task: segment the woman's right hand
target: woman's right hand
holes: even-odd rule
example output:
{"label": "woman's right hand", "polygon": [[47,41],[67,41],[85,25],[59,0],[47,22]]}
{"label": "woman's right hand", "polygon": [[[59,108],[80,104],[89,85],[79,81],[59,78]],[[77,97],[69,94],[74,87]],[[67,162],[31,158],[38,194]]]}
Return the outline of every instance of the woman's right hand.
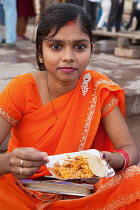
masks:
{"label": "woman's right hand", "polygon": [[23,179],[31,177],[40,167],[48,162],[48,160],[47,156],[48,156],[46,152],[42,152],[34,148],[30,147],[25,147],[21,148],[17,148],[13,150],[10,154],[9,159],[9,170],[15,177],[15,178],[19,179]]}

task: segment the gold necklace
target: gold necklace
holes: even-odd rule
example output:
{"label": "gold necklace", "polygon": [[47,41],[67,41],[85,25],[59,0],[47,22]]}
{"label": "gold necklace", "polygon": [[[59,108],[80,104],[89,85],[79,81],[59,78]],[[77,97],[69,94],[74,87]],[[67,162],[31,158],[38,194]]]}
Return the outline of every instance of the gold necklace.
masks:
{"label": "gold necklace", "polygon": [[50,100],[54,114],[54,115],[56,119],[57,121],[58,119],[57,114],[55,109],[53,101],[51,96],[51,92],[48,84],[48,73],[47,75],[47,86],[50,99]]}

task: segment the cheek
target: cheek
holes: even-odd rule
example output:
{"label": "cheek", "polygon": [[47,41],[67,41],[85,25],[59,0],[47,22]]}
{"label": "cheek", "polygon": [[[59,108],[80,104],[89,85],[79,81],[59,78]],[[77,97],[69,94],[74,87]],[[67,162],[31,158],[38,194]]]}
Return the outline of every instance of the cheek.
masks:
{"label": "cheek", "polygon": [[42,50],[43,57],[44,61],[51,62],[49,61],[53,60],[53,57],[51,52],[49,48],[43,47]]}
{"label": "cheek", "polygon": [[57,60],[57,56],[51,55],[53,56],[49,55],[46,55],[48,56],[44,56],[44,64],[46,68],[48,71],[52,71],[57,67],[59,60]]}
{"label": "cheek", "polygon": [[53,68],[51,67],[55,64],[49,59],[44,59],[44,64],[46,68],[47,69]]}
{"label": "cheek", "polygon": [[85,54],[87,55],[81,56],[80,60],[82,61],[80,62],[86,65],[89,63],[91,55],[90,53]]}
{"label": "cheek", "polygon": [[49,64],[51,65],[52,63],[52,65],[55,64],[56,58],[56,56],[55,56],[50,53],[46,53],[44,56],[43,54],[44,62],[46,65]]}

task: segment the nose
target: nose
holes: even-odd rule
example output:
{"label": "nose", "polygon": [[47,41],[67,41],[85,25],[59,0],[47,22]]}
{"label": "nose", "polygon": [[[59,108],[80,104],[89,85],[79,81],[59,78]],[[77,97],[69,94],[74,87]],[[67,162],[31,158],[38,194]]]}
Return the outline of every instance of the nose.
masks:
{"label": "nose", "polygon": [[63,54],[63,59],[62,57],[63,62],[74,62],[75,60],[75,54],[74,56],[73,50],[70,49],[66,49]]}

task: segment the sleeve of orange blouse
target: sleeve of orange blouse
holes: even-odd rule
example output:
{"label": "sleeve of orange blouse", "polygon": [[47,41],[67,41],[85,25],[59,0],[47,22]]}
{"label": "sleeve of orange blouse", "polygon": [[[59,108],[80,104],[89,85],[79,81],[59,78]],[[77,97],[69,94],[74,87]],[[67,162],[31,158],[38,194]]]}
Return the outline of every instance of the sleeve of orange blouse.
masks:
{"label": "sleeve of orange blouse", "polygon": [[23,83],[24,84],[20,78],[22,76],[17,76],[17,77],[11,80],[11,81],[5,88],[0,95],[0,115],[2,115],[10,124],[15,125],[16,125],[19,120],[22,116],[22,112],[23,100],[23,94],[21,97],[21,92],[23,92],[25,88],[23,87]]}
{"label": "sleeve of orange blouse", "polygon": [[118,103],[118,100],[116,96],[111,92],[110,93],[104,102],[101,109],[101,118],[105,117],[107,114],[111,112]]}

